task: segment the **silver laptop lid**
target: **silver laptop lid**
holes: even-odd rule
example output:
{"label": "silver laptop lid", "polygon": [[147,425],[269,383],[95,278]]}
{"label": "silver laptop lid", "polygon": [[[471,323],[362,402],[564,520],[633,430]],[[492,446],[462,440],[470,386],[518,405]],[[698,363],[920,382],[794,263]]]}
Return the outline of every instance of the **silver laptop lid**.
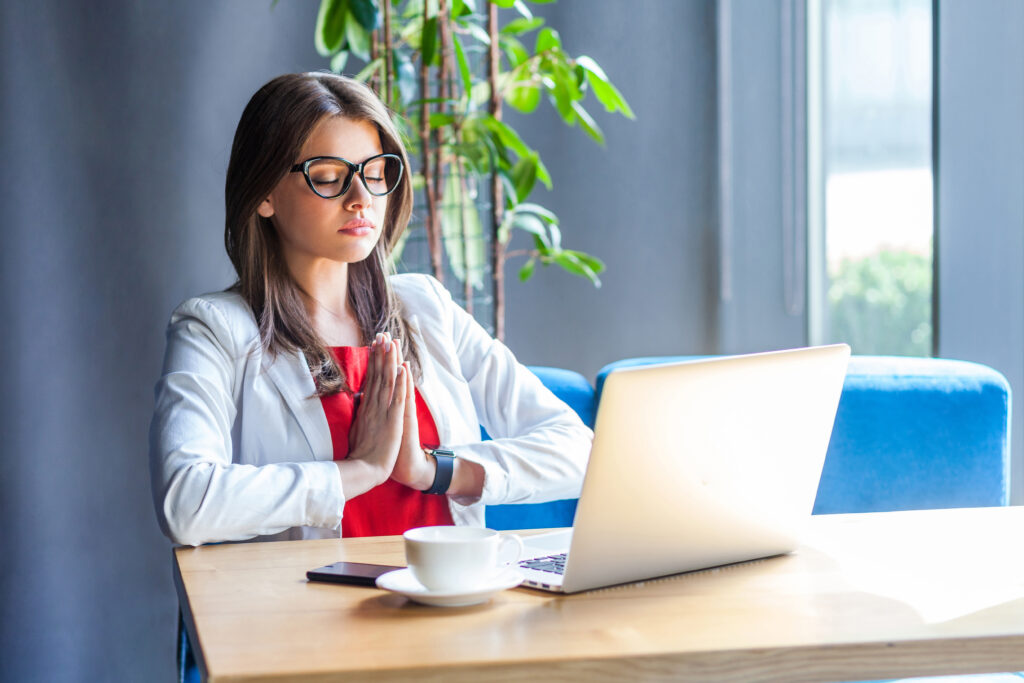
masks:
{"label": "silver laptop lid", "polygon": [[839,345],[622,369],[606,377],[595,425],[595,440],[576,515],[562,590],[573,592],[793,551],[812,510],[851,349]]}

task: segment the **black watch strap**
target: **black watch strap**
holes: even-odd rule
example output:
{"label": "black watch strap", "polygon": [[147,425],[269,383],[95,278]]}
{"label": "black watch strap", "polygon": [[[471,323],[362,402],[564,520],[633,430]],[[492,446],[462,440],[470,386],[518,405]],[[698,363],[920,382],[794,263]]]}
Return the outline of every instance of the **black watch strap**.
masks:
{"label": "black watch strap", "polygon": [[454,463],[456,456],[453,450],[440,448],[432,449],[426,448],[425,451],[429,454],[434,456],[436,463],[436,471],[432,486],[423,492],[427,494],[440,495],[446,494],[450,486],[454,468]]}

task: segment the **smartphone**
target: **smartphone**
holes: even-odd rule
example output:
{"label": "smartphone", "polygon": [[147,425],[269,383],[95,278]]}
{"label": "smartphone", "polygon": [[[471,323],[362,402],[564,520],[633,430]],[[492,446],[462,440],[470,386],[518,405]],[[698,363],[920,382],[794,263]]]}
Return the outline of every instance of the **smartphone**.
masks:
{"label": "smartphone", "polygon": [[337,562],[330,565],[307,571],[306,575],[308,580],[367,586],[375,586],[376,578],[386,573],[404,567],[350,562]]}

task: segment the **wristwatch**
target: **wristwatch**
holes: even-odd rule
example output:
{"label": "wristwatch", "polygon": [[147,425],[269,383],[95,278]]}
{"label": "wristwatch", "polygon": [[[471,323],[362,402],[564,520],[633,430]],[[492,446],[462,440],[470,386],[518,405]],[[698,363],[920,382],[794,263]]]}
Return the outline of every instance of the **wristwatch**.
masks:
{"label": "wristwatch", "polygon": [[454,468],[454,462],[457,454],[452,450],[439,447],[437,448],[424,448],[424,451],[435,458],[436,464],[435,476],[432,485],[423,493],[435,495],[442,495],[446,494],[450,486]]}

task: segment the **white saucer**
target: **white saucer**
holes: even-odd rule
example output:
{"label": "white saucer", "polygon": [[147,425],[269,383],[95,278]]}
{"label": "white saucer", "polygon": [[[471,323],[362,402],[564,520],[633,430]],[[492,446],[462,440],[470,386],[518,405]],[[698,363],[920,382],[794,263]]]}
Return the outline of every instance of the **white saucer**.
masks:
{"label": "white saucer", "polygon": [[455,607],[480,604],[487,601],[498,592],[518,586],[523,580],[523,576],[515,569],[510,567],[499,571],[490,581],[472,588],[449,591],[430,591],[417,581],[408,568],[392,571],[377,577],[376,584],[379,588],[400,594],[411,600],[425,605]]}

